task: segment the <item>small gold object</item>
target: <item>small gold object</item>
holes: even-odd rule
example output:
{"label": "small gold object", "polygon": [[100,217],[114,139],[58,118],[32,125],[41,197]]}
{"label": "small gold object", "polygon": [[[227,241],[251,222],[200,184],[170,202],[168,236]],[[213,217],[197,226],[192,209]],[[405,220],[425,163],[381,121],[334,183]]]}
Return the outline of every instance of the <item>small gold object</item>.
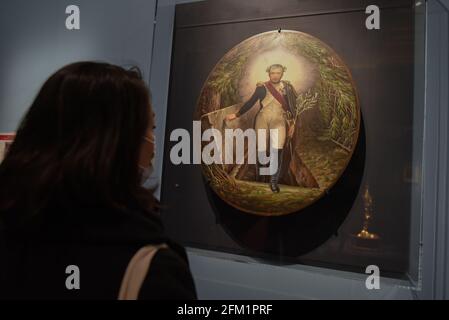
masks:
{"label": "small gold object", "polygon": [[363,196],[364,210],[364,216],[363,227],[361,231],[357,234],[357,238],[368,239],[373,240],[377,240],[380,238],[377,234],[369,232],[369,224],[373,217],[373,199],[369,191],[369,189],[368,184],[365,188],[365,191]]}

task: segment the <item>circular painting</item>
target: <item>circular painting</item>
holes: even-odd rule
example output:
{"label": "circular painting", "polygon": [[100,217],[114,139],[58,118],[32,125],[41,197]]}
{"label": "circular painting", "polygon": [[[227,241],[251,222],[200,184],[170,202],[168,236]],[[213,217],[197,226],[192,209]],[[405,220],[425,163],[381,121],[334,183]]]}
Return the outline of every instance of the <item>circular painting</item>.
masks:
{"label": "circular painting", "polygon": [[[318,200],[336,183],[349,163],[358,140],[360,123],[360,109],[356,89],[349,70],[342,59],[324,42],[308,34],[295,31],[283,30],[262,33],[244,40],[225,54],[210,73],[199,96],[195,119],[201,122],[202,137],[203,173],[213,191],[228,204],[242,211],[263,216],[277,216],[297,212]],[[216,161],[205,161],[205,153]]]}

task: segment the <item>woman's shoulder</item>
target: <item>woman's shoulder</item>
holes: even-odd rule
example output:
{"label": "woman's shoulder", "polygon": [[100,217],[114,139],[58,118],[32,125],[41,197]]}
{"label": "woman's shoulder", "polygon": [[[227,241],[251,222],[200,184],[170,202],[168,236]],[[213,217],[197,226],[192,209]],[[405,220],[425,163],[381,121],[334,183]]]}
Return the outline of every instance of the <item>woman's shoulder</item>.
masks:
{"label": "woman's shoulder", "polygon": [[153,259],[141,288],[139,295],[139,300],[154,299],[172,299],[193,300],[197,299],[196,289],[192,275],[190,271],[188,260],[184,248],[170,241],[169,246],[158,250]]}

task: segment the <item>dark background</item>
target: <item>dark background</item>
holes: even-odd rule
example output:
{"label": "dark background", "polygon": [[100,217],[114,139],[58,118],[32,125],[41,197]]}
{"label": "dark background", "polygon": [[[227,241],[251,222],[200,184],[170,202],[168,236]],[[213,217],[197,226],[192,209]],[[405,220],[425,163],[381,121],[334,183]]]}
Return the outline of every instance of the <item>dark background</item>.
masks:
{"label": "dark background", "polygon": [[[177,6],[170,89],[162,188],[163,220],[169,235],[184,245],[246,255],[269,262],[282,264],[301,263],[363,272],[367,265],[374,264],[395,277],[399,277],[408,269],[408,250],[410,219],[411,186],[408,174],[412,158],[413,80],[413,10],[411,1],[321,1],[215,0]],[[194,111],[202,87],[212,69],[227,51],[242,41],[254,35],[280,28],[304,32],[318,38],[334,49],[348,66],[358,90],[362,115],[361,135],[352,160],[338,183],[319,201],[302,211],[283,217],[259,217],[239,211],[225,204],[210,190],[203,179],[199,165],[172,165],[169,156],[171,147],[176,143],[169,142],[169,135],[175,128],[185,128],[191,132]],[[374,218],[369,230],[380,235],[381,241],[366,245],[365,249],[354,246],[352,235],[361,231],[363,218],[363,189],[367,184],[374,199]],[[376,3],[381,9],[381,30],[367,30],[365,26],[365,7]]]}

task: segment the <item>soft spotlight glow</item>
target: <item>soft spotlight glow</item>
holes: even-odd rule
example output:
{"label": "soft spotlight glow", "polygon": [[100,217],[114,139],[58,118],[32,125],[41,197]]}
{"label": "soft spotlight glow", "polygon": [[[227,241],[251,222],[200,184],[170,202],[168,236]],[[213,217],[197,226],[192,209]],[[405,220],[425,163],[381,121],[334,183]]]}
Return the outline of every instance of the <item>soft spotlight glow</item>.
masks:
{"label": "soft spotlight glow", "polygon": [[240,89],[240,94],[243,98],[247,98],[252,94],[257,83],[261,81],[265,82],[269,80],[268,74],[266,71],[267,67],[273,64],[281,64],[287,68],[287,69],[282,80],[287,80],[291,82],[296,89],[300,92],[304,91],[311,87],[315,81],[316,77],[316,70],[309,61],[302,57],[293,55],[281,46],[281,37],[277,37],[275,41],[279,42],[279,48],[254,55],[252,61],[248,66],[245,73],[247,75],[242,79]]}

